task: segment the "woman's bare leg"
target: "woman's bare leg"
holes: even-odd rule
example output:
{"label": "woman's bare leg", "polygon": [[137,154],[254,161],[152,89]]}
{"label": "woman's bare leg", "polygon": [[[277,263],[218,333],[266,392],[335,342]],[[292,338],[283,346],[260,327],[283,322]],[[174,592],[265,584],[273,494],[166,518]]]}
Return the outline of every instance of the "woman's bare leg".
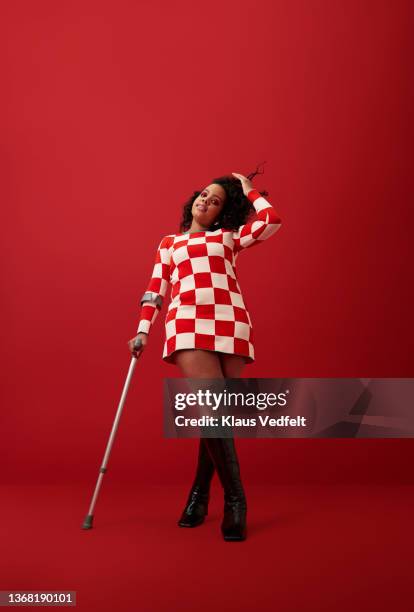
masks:
{"label": "woman's bare leg", "polygon": [[[200,438],[200,450],[204,445],[217,469],[225,494],[224,518],[221,527],[224,539],[228,541],[244,540],[246,536],[246,514],[247,510],[245,494],[241,481],[239,465],[233,437],[225,439],[219,438]],[[196,349],[186,349],[175,352],[175,361],[186,378],[238,378],[245,364],[244,358],[240,356]],[[195,495],[189,497],[188,504],[182,516],[182,526],[194,526],[203,523],[207,505],[201,496],[196,489]]]}
{"label": "woman's bare leg", "polygon": [[243,369],[246,364],[245,360],[243,356],[223,353],[219,353],[223,374],[225,378],[239,378]]}
{"label": "woman's bare leg", "polygon": [[185,378],[223,378],[223,374],[220,359],[221,354],[217,352],[199,349],[182,349],[175,352],[175,363],[180,369]]}
{"label": "woman's bare leg", "polygon": [[[215,466],[205,443],[204,438],[200,437],[199,442],[197,469],[187,502],[186,506],[178,522],[179,527],[194,527],[200,525],[204,521],[204,517],[208,514],[208,505],[210,494],[210,486],[215,470]],[[222,378],[223,374],[221,368],[221,364],[217,353],[198,349],[183,349],[174,352],[175,363],[181,370],[183,377],[188,378]]]}

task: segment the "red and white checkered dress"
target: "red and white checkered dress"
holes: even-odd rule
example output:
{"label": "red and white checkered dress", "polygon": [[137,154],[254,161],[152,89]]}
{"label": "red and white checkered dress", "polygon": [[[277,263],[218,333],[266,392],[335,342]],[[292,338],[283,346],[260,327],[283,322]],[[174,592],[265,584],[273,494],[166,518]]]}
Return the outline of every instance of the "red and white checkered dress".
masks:
{"label": "red and white checkered dress", "polygon": [[141,311],[137,333],[144,332],[148,334],[161,308],[169,283],[171,284],[170,301],[165,319],[165,330],[166,334],[162,358],[169,363],[173,363],[172,353],[180,349],[203,349],[245,356],[246,363],[252,363],[254,359],[253,330],[250,316],[245,304],[236,275],[236,260],[241,250],[258,245],[276,232],[281,226],[281,220],[274,207],[254,188],[246,195],[256,209],[257,215],[253,220],[241,226],[235,231],[221,228],[213,231],[200,231],[166,235],[162,239],[158,247],[151,279],[141,301]]}

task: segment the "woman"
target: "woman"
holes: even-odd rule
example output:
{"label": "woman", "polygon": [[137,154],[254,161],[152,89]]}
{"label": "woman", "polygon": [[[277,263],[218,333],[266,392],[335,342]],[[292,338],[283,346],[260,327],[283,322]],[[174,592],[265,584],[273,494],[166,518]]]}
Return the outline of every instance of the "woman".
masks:
{"label": "woman", "polygon": [[[145,348],[150,330],[161,308],[169,283],[171,284],[171,300],[165,320],[166,335],[163,353],[163,360],[178,366],[185,378],[239,378],[245,364],[254,362],[253,333],[251,319],[242,296],[236,273],[236,260],[241,250],[258,245],[276,232],[281,226],[281,220],[273,207],[250,181],[256,172],[246,177],[237,173],[215,179],[200,192],[196,191],[184,207],[180,233],[165,235],[158,246],[153,272],[148,286],[141,300],[141,313],[136,337],[128,342],[129,348],[136,357],[140,356]],[[225,541],[245,540],[247,506],[245,493],[241,482],[238,458],[233,438],[200,437],[197,470],[187,501],[178,525],[182,527],[195,527],[203,522],[208,510],[211,480],[216,469],[224,492],[224,514],[221,529]],[[134,350],[133,344],[138,336],[142,341],[141,349]],[[246,223],[249,213],[254,207],[256,214],[252,220]]]}

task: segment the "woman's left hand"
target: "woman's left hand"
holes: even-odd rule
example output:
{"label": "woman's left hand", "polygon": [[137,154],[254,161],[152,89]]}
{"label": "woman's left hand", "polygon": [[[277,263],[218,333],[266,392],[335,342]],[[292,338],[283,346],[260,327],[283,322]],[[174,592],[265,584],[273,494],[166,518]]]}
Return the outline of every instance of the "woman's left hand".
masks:
{"label": "woman's left hand", "polygon": [[251,190],[255,189],[252,182],[246,177],[241,174],[232,172],[233,175],[241,181],[244,195],[247,196],[247,195]]}

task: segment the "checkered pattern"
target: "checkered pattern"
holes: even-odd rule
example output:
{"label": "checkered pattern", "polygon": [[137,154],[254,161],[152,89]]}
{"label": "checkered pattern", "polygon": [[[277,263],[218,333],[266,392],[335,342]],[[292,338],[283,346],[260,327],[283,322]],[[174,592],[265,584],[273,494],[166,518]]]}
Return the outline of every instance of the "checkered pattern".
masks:
{"label": "checkered pattern", "polygon": [[177,350],[197,348],[245,356],[246,363],[254,362],[253,327],[238,282],[236,272],[236,261],[240,251],[260,244],[281,228],[281,220],[273,207],[255,188],[247,196],[256,209],[257,215],[253,220],[239,227],[237,231],[222,229],[189,233],[171,234],[163,237],[158,247],[151,279],[141,302],[141,312],[137,333],[144,332],[148,334],[161,308],[160,301],[151,300],[151,293],[164,299],[169,284],[171,284],[170,302],[165,320],[165,330],[166,334],[162,359],[172,364],[172,353]]}

